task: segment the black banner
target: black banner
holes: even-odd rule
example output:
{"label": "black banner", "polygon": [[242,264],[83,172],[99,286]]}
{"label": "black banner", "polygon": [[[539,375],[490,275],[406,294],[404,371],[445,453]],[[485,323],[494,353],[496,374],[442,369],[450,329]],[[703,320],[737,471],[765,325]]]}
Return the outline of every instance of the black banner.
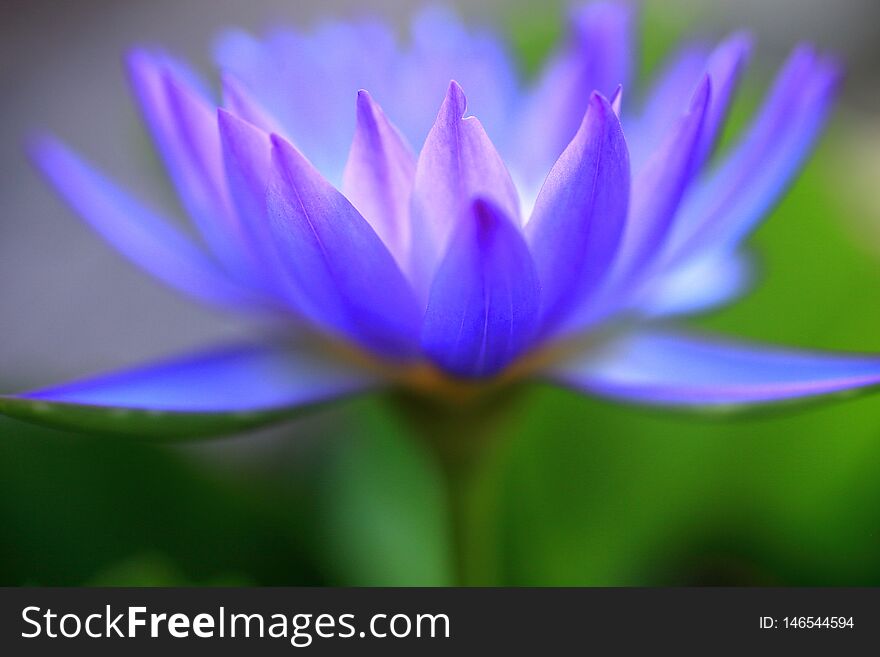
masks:
{"label": "black banner", "polygon": [[372,653],[410,655],[471,654],[457,651],[483,649],[524,654],[577,654],[610,649],[616,654],[664,648],[703,654],[718,654],[718,648],[778,651],[808,648],[842,654],[877,646],[879,637],[880,589],[328,589],[306,588],[231,589],[6,589],[0,590],[0,646],[6,654],[63,654],[68,650],[86,649],[92,655],[218,654],[278,655],[302,652],[320,655]]}

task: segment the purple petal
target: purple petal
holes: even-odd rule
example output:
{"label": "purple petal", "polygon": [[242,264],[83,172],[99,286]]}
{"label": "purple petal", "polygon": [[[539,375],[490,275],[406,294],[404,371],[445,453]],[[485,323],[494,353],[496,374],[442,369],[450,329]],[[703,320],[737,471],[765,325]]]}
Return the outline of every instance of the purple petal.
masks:
{"label": "purple petal", "polygon": [[812,146],[826,120],[839,80],[839,71],[834,63],[818,58],[810,49],[802,48],[794,53],[779,76],[756,120],[737,146],[711,176],[695,190],[684,206],[677,222],[673,242],[668,248],[670,258],[685,258],[704,249],[719,250],[732,250],[769,210],[793,178]]}
{"label": "purple petal", "polygon": [[694,96],[689,110],[668,133],[663,143],[633,179],[630,207],[621,247],[615,262],[615,275],[623,284],[627,283],[632,275],[640,272],[657,253],[660,245],[666,235],[701,154],[701,137],[711,98],[709,77],[705,77]]}
{"label": "purple petal", "polygon": [[300,313],[301,305],[298,288],[291,279],[285,260],[287,255],[279,251],[268,217],[266,197],[271,178],[272,143],[268,133],[220,108],[218,112],[218,121],[228,184],[235,207],[242,220],[242,234],[243,246],[262,271],[265,287],[277,298],[284,300],[289,310]]}
{"label": "purple petal", "polygon": [[411,226],[409,210],[415,173],[415,156],[405,140],[365,90],[358,93],[357,110],[357,126],[355,136],[343,176],[343,191],[345,195],[371,225],[401,266],[407,265]]}
{"label": "purple petal", "polygon": [[169,58],[137,50],[129,54],[128,65],[132,86],[141,106],[142,112],[186,210],[194,220],[207,243],[224,264],[237,269],[243,266],[242,255],[239,245],[239,227],[226,187],[215,107],[177,75],[175,66]]}
{"label": "purple petal", "polygon": [[267,199],[270,223],[279,247],[284,250],[285,261],[306,305],[307,314],[370,349],[391,357],[408,357],[416,350],[421,316],[413,291],[388,250],[370,226],[344,196],[325,180],[297,149],[278,136],[273,136],[273,180]]}
{"label": "purple petal", "polygon": [[608,270],[621,239],[626,218],[629,193],[629,165],[627,149],[618,119],[606,99],[593,93],[589,108],[574,139],[553,167],[538,197],[534,211],[526,226],[526,233],[542,287],[543,314],[547,325],[556,324],[564,315],[582,302],[596,287]]}
{"label": "purple petal", "polygon": [[157,365],[142,367],[24,394],[20,398],[46,402],[160,411],[209,413],[232,412],[253,412],[293,407],[319,402],[365,389],[374,383],[368,374],[321,356],[309,349],[268,346],[247,345],[181,358]]}
{"label": "purple petal", "polygon": [[611,271],[601,288],[587,304],[582,304],[571,317],[564,328],[568,332],[577,332],[607,318],[633,302],[632,296],[640,293],[645,285],[650,285],[657,274],[655,265],[687,187],[692,179],[701,156],[703,128],[711,102],[710,83],[708,76],[704,76],[703,81],[693,96],[690,109],[668,132],[663,143],[635,175],[633,181],[628,214],[622,240],[611,267]]}
{"label": "purple petal", "polygon": [[517,140],[516,173],[526,180],[540,179],[559,156],[577,132],[588,106],[591,92],[598,91],[609,98],[620,84],[628,88],[632,65],[631,21],[633,12],[626,5],[614,3],[596,3],[578,9],[571,18],[574,31],[571,42],[551,60],[526,106]]}
{"label": "purple petal", "polygon": [[815,396],[880,385],[880,358],[787,350],[723,342],[673,334],[644,332],[629,335],[609,344],[598,352],[572,359],[553,368],[550,379],[582,391],[618,399],[656,405],[687,406],[725,406],[762,403]]}
{"label": "purple petal", "polygon": [[538,325],[540,296],[537,275],[527,246],[520,230],[502,210],[490,202],[480,199],[472,204],[470,217],[459,225],[433,282],[422,332],[422,348],[438,366],[454,375],[464,377],[482,377],[496,374],[528,347]]}
{"label": "purple petal", "polygon": [[704,74],[708,53],[706,48],[700,45],[689,44],[682,47],[665,63],[649,89],[644,106],[637,116],[627,116],[624,125],[628,140],[633,171],[638,171],[646,160],[658,147],[671,128],[686,110],[697,84]]}
{"label": "purple petal", "polygon": [[712,84],[712,95],[703,126],[700,149],[694,167],[700,167],[711,153],[719,137],[740,79],[751,52],[753,40],[749,33],[739,32],[730,36],[717,47],[710,56],[706,65],[706,72]]}
{"label": "purple petal", "polygon": [[710,153],[718,137],[751,50],[752,42],[750,35],[740,32],[729,36],[708,55],[703,47],[689,46],[680,50],[662,72],[649,95],[641,116],[631,124],[627,122],[627,133],[630,137],[631,155],[634,171],[639,171],[643,165],[658,149],[690,103],[705,76],[709,78],[712,90],[711,98],[704,122],[700,148],[694,167],[699,168]]}
{"label": "purple petal", "polygon": [[507,216],[518,222],[520,216],[518,195],[504,163],[478,120],[474,117],[465,117],[467,103],[463,90],[456,82],[452,82],[433,127],[419,156],[415,177],[412,208],[412,250],[411,267],[417,291],[425,298],[435,269],[451,235],[461,221],[470,214],[470,203],[478,196],[495,203]]}
{"label": "purple petal", "polygon": [[143,206],[90,167],[57,141],[49,138],[40,138],[31,145],[30,152],[35,163],[66,202],[106,240],[133,262],[172,287],[210,303],[231,306],[247,305],[253,302],[248,293],[231,282],[217,264],[194,243],[167,220]]}

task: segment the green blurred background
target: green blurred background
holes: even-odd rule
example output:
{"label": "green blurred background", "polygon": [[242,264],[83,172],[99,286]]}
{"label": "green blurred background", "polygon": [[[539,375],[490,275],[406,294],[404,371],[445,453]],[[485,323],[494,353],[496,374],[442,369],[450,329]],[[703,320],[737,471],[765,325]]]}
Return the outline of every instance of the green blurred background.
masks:
{"label": "green blurred background", "polygon": [[[880,396],[866,396],[741,415],[694,416],[610,404],[539,386],[523,391],[496,428],[496,447],[474,484],[468,514],[470,583],[510,585],[880,585]],[[453,583],[448,513],[439,472],[422,440],[385,397],[353,400],[287,427],[206,443],[164,446],[64,434],[0,418],[0,585],[217,585],[221,584],[438,585]],[[865,90],[847,97],[819,150],[791,192],[751,242],[761,270],[757,287],[737,305],[688,322],[706,329],[779,344],[880,352],[880,204],[876,190],[880,163],[880,121]],[[527,70],[534,70],[560,31],[560,12],[519,3],[499,12]],[[643,68],[651,70],[685,30],[713,17],[711,4],[693,12],[673,11],[657,1],[647,5],[644,22]],[[771,71],[759,62],[733,115],[734,132],[760,97]],[[0,372],[3,391],[49,382],[56,372],[35,362],[31,377],[12,367]],[[12,282],[5,276],[3,295],[30,283],[30,295],[39,296],[46,283],[21,266]],[[78,349],[63,324],[34,328],[57,335],[44,356]],[[19,324],[7,301],[3,326]],[[874,84],[874,78],[858,73],[850,84]],[[16,233],[6,228],[2,239],[14,242]],[[98,331],[113,328],[105,316]],[[85,274],[75,285],[89,287]]]}

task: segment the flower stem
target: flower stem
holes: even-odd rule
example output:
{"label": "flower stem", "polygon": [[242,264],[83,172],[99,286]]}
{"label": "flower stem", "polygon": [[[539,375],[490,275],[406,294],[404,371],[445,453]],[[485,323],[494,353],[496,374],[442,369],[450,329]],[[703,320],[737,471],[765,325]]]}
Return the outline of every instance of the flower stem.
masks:
{"label": "flower stem", "polygon": [[492,558],[491,547],[486,541],[488,526],[493,523],[492,506],[493,491],[487,489],[487,474],[501,444],[499,428],[517,388],[509,388],[502,393],[461,404],[400,392],[395,399],[396,406],[420,440],[430,448],[441,475],[447,502],[452,570],[455,585],[470,586],[491,583],[491,575],[486,565]]}

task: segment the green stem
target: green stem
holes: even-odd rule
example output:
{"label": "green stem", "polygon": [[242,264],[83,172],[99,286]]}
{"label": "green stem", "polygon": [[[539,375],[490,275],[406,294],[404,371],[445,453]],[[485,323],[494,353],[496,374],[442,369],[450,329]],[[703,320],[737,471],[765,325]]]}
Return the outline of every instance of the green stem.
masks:
{"label": "green stem", "polygon": [[447,501],[451,556],[455,583],[461,587],[487,583],[487,573],[485,568],[487,547],[485,540],[487,525],[492,523],[492,509],[485,506],[485,486],[487,473],[501,443],[499,427],[512,400],[516,398],[516,388],[509,388],[499,394],[465,403],[454,403],[401,392],[396,399],[396,405],[419,439],[430,448],[441,473]]}

